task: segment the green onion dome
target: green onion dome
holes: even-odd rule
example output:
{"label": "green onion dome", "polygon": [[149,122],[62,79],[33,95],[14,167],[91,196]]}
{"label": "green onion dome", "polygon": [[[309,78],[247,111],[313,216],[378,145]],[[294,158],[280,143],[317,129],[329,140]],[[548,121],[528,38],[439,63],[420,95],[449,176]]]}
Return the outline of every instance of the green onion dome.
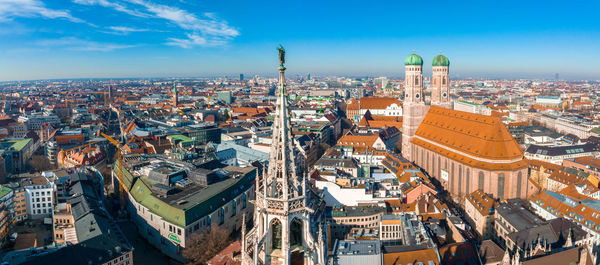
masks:
{"label": "green onion dome", "polygon": [[418,65],[422,66],[423,65],[423,61],[421,57],[418,55],[413,53],[407,57],[405,61],[405,65]]}
{"label": "green onion dome", "polygon": [[449,64],[449,59],[445,56],[440,54],[440,55],[435,56],[432,63],[432,66],[444,66],[448,67],[450,63]]}

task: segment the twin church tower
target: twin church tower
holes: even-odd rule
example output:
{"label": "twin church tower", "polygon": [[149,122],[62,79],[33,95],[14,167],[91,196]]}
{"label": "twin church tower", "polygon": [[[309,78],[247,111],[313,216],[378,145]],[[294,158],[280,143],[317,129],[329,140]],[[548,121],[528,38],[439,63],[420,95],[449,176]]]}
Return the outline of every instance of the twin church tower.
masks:
{"label": "twin church tower", "polygon": [[[423,89],[423,59],[418,55],[413,53],[406,58],[405,63],[405,80],[404,89],[405,93],[403,109],[403,120],[402,155],[410,161],[414,161],[410,156],[410,143],[430,107],[425,104]],[[453,107],[450,99],[449,82],[449,59],[441,54],[434,57],[432,65],[431,94],[430,101],[432,106],[437,106],[448,109]]]}

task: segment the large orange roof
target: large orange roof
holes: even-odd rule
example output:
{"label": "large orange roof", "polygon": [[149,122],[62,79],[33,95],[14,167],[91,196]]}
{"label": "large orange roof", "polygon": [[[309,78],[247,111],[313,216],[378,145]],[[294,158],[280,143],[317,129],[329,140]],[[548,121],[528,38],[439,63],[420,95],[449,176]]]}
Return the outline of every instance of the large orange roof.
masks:
{"label": "large orange roof", "polygon": [[495,171],[511,171],[527,167],[529,165],[526,159],[519,160],[515,162],[505,163],[495,163],[485,162],[477,159],[473,159],[438,146],[424,141],[417,138],[413,138],[412,143],[423,147],[427,149],[440,154],[446,157],[467,165],[478,168]]}
{"label": "large orange roof", "polygon": [[523,151],[503,123],[496,117],[489,116],[453,110],[432,106],[416,132],[416,136],[423,139],[452,149],[456,151],[476,157],[492,160],[515,160],[523,157]]}

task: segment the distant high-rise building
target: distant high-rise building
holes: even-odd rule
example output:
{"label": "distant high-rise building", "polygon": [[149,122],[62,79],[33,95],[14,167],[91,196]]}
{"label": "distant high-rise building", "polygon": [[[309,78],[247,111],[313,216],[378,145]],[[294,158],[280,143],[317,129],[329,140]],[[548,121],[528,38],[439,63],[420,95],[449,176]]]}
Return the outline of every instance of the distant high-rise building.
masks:
{"label": "distant high-rise building", "polygon": [[217,99],[224,102],[224,103],[231,104],[233,100],[232,99],[232,95],[231,91],[219,91],[217,94]]}
{"label": "distant high-rise building", "polygon": [[559,80],[559,73],[555,73],[555,80]]}
{"label": "distant high-rise building", "polygon": [[311,80],[311,77],[310,72],[307,76],[307,80]]}
{"label": "distant high-rise building", "polygon": [[177,106],[178,104],[178,96],[177,85],[178,84],[174,83],[174,87],[173,92],[174,93],[173,98],[173,102],[174,106]]}
{"label": "distant high-rise building", "polygon": [[239,77],[240,81],[242,81],[244,80],[244,74],[240,74],[240,79]]}
{"label": "distant high-rise building", "polygon": [[108,102],[111,103],[112,103],[112,91],[113,93],[112,89],[113,89],[111,84],[108,88]]}

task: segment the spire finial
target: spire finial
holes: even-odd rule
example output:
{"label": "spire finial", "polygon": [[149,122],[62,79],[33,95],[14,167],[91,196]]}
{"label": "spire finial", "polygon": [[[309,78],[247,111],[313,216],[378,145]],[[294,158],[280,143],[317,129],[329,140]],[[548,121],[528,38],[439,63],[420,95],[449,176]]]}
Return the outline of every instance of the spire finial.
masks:
{"label": "spire finial", "polygon": [[414,49],[413,48],[412,53],[415,54],[416,50]]}

